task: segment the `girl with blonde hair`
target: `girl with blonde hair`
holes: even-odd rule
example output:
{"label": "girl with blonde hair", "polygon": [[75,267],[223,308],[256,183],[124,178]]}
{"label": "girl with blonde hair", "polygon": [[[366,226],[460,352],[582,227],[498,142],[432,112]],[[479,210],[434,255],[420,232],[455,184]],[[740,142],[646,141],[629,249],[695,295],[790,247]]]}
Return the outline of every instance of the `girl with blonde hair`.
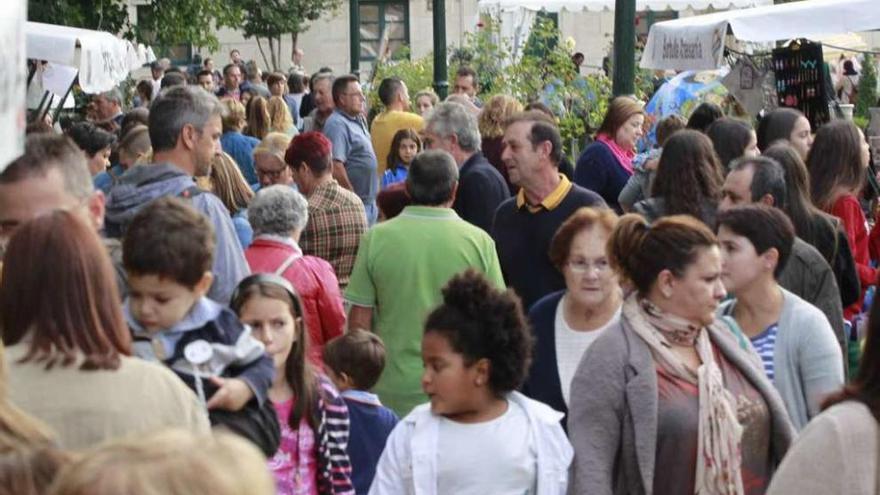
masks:
{"label": "girl with blonde hair", "polygon": [[272,96],[268,102],[268,111],[270,118],[269,131],[286,134],[292,137],[299,133],[295,126],[287,104],[281,96]]}
{"label": "girl with blonde hair", "polygon": [[231,215],[236,232],[243,249],[248,247],[252,241],[253,233],[247,218],[247,207],[255,194],[244,178],[235,161],[229,154],[223,152],[213,158],[210,176],[201,181],[200,185],[214,193],[219,198]]}

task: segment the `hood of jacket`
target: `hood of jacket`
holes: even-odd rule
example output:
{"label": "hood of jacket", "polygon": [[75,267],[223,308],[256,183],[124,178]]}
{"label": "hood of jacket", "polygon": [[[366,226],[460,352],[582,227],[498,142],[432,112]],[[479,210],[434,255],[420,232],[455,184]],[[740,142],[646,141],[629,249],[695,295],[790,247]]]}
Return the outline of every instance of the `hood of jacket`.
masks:
{"label": "hood of jacket", "polygon": [[177,196],[189,188],[195,185],[193,178],[177,167],[168,163],[156,164],[138,165],[125,172],[111,189],[107,197],[107,203],[105,215],[105,222],[108,236],[119,237],[124,234],[125,229],[140,209],[152,200],[164,196]]}

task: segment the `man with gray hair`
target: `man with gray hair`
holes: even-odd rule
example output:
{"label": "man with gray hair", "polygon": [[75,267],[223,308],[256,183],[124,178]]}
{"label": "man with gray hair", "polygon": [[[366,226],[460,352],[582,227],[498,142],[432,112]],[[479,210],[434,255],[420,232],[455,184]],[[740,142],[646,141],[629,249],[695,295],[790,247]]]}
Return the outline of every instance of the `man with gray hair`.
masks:
{"label": "man with gray hair", "polygon": [[302,303],[303,318],[309,335],[309,356],[313,363],[321,363],[322,350],[325,343],[343,333],[346,319],[337,277],[331,264],[319,257],[304,255],[299,245],[300,236],[308,221],[308,200],[290,186],[273,185],[259,191],[249,205],[248,217],[255,234],[254,240],[244,253],[253,273],[273,273],[287,279],[297,292]]}
{"label": "man with gray hair", "polygon": [[442,149],[451,155],[459,168],[459,184],[457,194],[452,207],[461,218],[488,232],[491,227],[495,212],[498,206],[509,197],[509,190],[503,177],[488,161],[480,150],[481,138],[476,118],[460,104],[452,102],[445,102],[437,105],[428,117],[424,131],[426,149]]}
{"label": "man with gray hair", "polygon": [[421,350],[422,325],[429,311],[441,302],[441,288],[454,275],[470,267],[482,272],[499,288],[503,287],[501,272],[493,241],[486,232],[462,220],[451,207],[458,184],[458,167],[450,155],[438,149],[417,155],[410,167],[405,186],[413,202],[396,217],[376,225],[363,236],[349,284],[345,291],[345,299],[352,305],[349,315],[349,327],[371,330],[381,335],[387,346],[387,365],[375,390],[385,404],[403,417],[412,407],[425,401],[420,385],[422,371]]}
{"label": "man with gray hair", "polygon": [[218,99],[198,86],[172,87],[162,94],[151,106],[149,120],[149,133],[154,155],[154,164],[136,166],[128,170],[111,189],[108,196],[106,218],[106,233],[112,237],[122,237],[131,221],[142,207],[158,197],[175,196],[190,199],[195,208],[210,219],[214,227],[216,242],[213,269],[215,280],[207,296],[222,304],[226,304],[238,282],[250,273],[229,213],[220,200],[211,193],[200,190],[193,181],[193,176],[208,176],[213,158],[221,151],[219,140],[222,130],[221,118],[225,108]]}
{"label": "man with gray hair", "polygon": [[94,110],[95,119],[97,123],[101,123],[113,121],[117,127],[121,125],[122,120],[124,116],[122,108],[123,102],[121,93],[116,87],[103,93],[97,94],[92,97],[91,104]]}

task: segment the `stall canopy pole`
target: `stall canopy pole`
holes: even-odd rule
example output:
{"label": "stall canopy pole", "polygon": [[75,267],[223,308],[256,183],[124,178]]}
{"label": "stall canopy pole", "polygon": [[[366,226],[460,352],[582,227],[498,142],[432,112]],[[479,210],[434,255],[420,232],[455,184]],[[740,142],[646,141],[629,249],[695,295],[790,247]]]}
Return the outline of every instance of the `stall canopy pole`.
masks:
{"label": "stall canopy pole", "polygon": [[434,87],[435,91],[441,100],[446,98],[448,92],[447,69],[446,34],[445,13],[446,15],[445,0],[432,0],[433,30],[434,59],[433,64]]}
{"label": "stall canopy pole", "polygon": [[613,92],[614,96],[634,94],[635,48],[635,14],[636,0],[616,0],[614,16],[615,23],[614,32]]}

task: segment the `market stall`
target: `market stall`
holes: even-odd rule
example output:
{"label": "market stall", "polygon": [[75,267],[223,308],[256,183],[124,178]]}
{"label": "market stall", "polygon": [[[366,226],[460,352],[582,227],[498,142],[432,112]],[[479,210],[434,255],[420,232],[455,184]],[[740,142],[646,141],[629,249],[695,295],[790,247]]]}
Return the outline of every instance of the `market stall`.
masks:
{"label": "market stall", "polygon": [[651,28],[640,66],[648,69],[703,70],[714,69],[723,66],[724,48],[737,40],[745,42],[771,42],[801,38],[816,38],[850,32],[880,29],[880,8],[877,0],[803,0],[796,2],[694,16],[656,23]]}
{"label": "market stall", "polygon": [[110,33],[63,26],[31,22],[26,22],[25,29],[27,58],[33,61],[28,78],[31,95],[36,94],[40,104],[30,106],[37,108],[36,117],[44,115],[56,101],[65,101],[75,81],[87,93],[100,93],[111,89],[124,80],[131,71],[155,59],[152,50],[141,44],[135,45]]}

